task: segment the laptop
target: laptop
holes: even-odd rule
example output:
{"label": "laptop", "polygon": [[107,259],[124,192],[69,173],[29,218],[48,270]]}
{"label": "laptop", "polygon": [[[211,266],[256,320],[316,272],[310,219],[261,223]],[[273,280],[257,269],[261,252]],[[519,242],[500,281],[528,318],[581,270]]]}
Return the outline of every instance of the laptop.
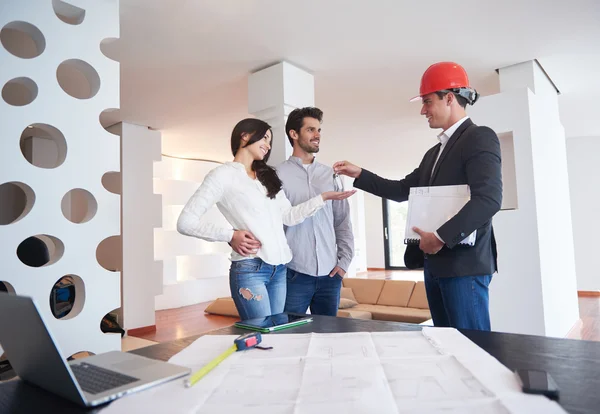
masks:
{"label": "laptop", "polygon": [[245,329],[266,333],[302,325],[313,321],[312,316],[289,314],[284,312],[284,313],[277,314],[264,317],[255,318],[239,321],[234,323],[234,326]]}
{"label": "laptop", "polygon": [[189,374],[190,369],[172,364],[118,351],[113,351],[67,362],[63,358],[58,346],[32,298],[4,293],[0,293],[0,344],[17,375],[23,380],[80,405],[89,407],[103,404],[130,393],[136,392]]}

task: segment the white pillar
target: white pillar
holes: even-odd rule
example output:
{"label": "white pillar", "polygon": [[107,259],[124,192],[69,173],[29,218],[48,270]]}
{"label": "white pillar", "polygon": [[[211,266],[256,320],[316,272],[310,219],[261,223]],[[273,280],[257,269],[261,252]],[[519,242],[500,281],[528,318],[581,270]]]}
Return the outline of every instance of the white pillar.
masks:
{"label": "white pillar", "polygon": [[[32,296],[65,357],[83,351],[98,353],[121,349],[119,334],[103,334],[100,329],[101,320],[106,314],[120,306],[120,273],[108,271],[99,266],[96,256],[97,247],[103,240],[120,233],[119,198],[102,187],[101,179],[107,171],[119,171],[119,140],[103,129],[99,122],[99,115],[106,109],[119,107],[119,63],[111,60],[101,53],[100,44],[104,39],[119,37],[119,6],[117,0],[94,2],[72,0],[68,2],[3,0],[0,15],[1,42],[0,49],[0,124],[3,128],[0,143],[0,189],[7,183],[18,183],[5,188],[20,189],[20,197],[26,197],[20,217],[12,217],[0,225],[0,280],[8,282],[18,295]],[[52,314],[49,301],[52,286],[64,276],[71,276],[75,283],[75,306],[65,318],[57,319]],[[52,261],[43,267],[30,267],[21,262],[16,255],[17,246],[25,239],[37,235],[47,243]],[[64,196],[81,191],[88,213],[74,221],[69,211],[61,210]],[[38,129],[47,134],[45,144],[32,146],[30,129]],[[55,158],[41,161],[45,153],[51,147]],[[0,204],[12,206],[11,199],[0,196]]]}
{"label": "white pillar", "polygon": [[112,247],[120,250],[122,277],[122,327],[127,330],[155,325],[155,297],[162,293],[162,261],[154,261],[154,229],[161,227],[162,211],[161,194],[154,194],[153,172],[154,162],[161,160],[161,132],[148,129],[148,127],[122,122],[107,129],[121,136],[121,211],[122,216],[121,243],[117,243]]}
{"label": "white pillar", "polygon": [[493,330],[563,337],[578,320],[578,307],[565,136],[559,117],[556,90],[550,79],[535,60],[499,69],[501,93],[483,98],[468,111],[476,124],[489,126],[500,135],[503,159],[504,195],[503,210],[494,217],[494,228],[498,245],[499,272],[492,282],[490,292],[492,326]]}
{"label": "white pillar", "polygon": [[248,112],[256,117],[269,123],[273,129],[273,140],[274,144],[269,161],[270,165],[275,166],[284,161],[293,153],[285,132],[285,123],[290,112],[295,109],[314,105],[314,79],[313,75],[286,62],[281,62],[251,74],[248,80]]}
{"label": "white pillar", "polygon": [[600,136],[586,136],[584,137],[568,137],[567,142],[567,148],[574,241],[577,276],[577,287],[579,291],[600,291],[600,279],[597,274],[596,267],[596,235],[600,234],[600,217],[597,212],[600,204],[600,186],[589,184],[598,182],[600,173],[597,169],[597,158],[600,153]]}

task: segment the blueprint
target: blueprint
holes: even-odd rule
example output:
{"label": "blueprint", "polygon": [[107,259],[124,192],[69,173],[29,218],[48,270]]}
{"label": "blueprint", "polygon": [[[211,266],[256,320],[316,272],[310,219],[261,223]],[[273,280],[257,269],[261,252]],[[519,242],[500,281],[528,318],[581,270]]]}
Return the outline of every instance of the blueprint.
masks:
{"label": "blueprint", "polygon": [[[455,329],[427,327],[417,332],[403,332],[263,335],[263,346],[273,346],[272,350],[253,349],[233,354],[194,386],[186,389],[181,379],[122,398],[109,405],[102,413],[187,413],[191,414],[243,412],[247,414],[279,413],[283,414],[334,413],[413,413],[476,414],[566,413],[559,405],[543,397],[523,394],[513,373]],[[232,345],[235,336],[205,335],[171,358],[170,362],[197,370]]]}

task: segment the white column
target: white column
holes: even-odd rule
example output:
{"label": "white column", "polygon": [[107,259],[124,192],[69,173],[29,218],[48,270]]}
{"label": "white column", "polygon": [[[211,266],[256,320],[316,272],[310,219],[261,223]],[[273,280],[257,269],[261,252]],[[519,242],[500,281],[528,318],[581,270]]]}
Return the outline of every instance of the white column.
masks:
{"label": "white column", "polygon": [[[0,226],[0,279],[10,284],[17,295],[32,296],[65,357],[81,351],[99,353],[120,349],[120,334],[103,334],[100,329],[101,320],[106,314],[120,306],[120,273],[108,271],[99,266],[96,256],[97,247],[103,240],[120,233],[119,197],[107,191],[101,184],[102,176],[108,171],[119,171],[119,140],[103,129],[99,122],[99,115],[106,109],[119,107],[119,63],[109,59],[101,52],[100,45],[103,39],[119,37],[119,6],[117,0],[90,2],[78,0],[37,2],[18,0],[3,0],[0,15],[0,90],[0,124],[3,128],[0,143],[0,188],[17,189],[21,216],[4,218]],[[64,276],[72,276],[75,286],[75,305],[68,315],[61,319],[54,318],[49,299],[54,284]],[[15,252],[20,243],[31,236],[39,236],[48,246],[52,261],[43,267],[29,267],[19,260]],[[79,200],[85,203],[86,214],[74,221],[71,212],[62,210],[63,201],[68,194],[85,195]],[[37,128],[46,134],[44,145],[33,145],[29,138]],[[48,148],[52,148],[55,158],[41,161]],[[0,196],[0,205],[13,206],[13,200]]]}
{"label": "white column", "polygon": [[248,80],[248,112],[256,117],[269,123],[273,129],[273,147],[269,161],[270,165],[275,166],[284,161],[292,154],[292,149],[285,132],[285,125],[287,117],[292,110],[303,107],[314,106],[314,79],[313,75],[286,62],[282,62],[251,74]]}
{"label": "white column", "polygon": [[147,127],[123,122],[108,129],[121,136],[121,201],[122,227],[121,231],[122,285],[122,325],[125,330],[155,325],[155,296],[162,294],[162,261],[154,261],[154,229],[161,226],[162,205],[160,194],[154,194],[153,174],[154,162],[161,160],[161,132],[151,130]]}
{"label": "white column", "polygon": [[578,320],[578,307],[565,136],[559,117],[556,90],[548,76],[534,60],[499,70],[501,93],[483,98],[468,111],[476,124],[489,126],[500,135],[503,159],[504,195],[503,210],[494,217],[494,228],[498,245],[499,271],[492,282],[490,290],[492,330],[563,337]]}
{"label": "white column", "polygon": [[567,142],[567,148],[573,228],[577,277],[577,287],[579,291],[600,291],[600,279],[597,274],[597,256],[596,239],[600,231],[600,217],[597,212],[600,204],[600,186],[594,185],[600,177],[600,173],[597,169],[598,157],[600,153],[600,136],[587,136],[585,137],[568,137]]}

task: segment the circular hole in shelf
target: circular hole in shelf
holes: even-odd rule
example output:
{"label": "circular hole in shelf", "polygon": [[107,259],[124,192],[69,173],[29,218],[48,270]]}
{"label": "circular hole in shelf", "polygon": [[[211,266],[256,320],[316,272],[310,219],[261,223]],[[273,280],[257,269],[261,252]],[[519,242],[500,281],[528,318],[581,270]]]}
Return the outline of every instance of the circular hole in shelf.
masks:
{"label": "circular hole in shelf", "polygon": [[105,269],[111,271],[121,271],[123,259],[122,252],[122,240],[120,234],[115,236],[111,236],[101,241],[98,246],[96,252],[96,257],[99,264]]}
{"label": "circular hole in shelf", "polygon": [[82,279],[76,275],[71,274],[62,277],[55,283],[51,290],[49,299],[50,309],[55,318],[60,319],[70,319],[77,316],[83,308],[85,301],[85,285]]}
{"label": "circular hole in shelf", "polygon": [[64,163],[67,153],[67,145],[64,135],[56,128],[50,125],[41,123],[36,123],[25,128],[21,135],[20,142],[21,152],[28,162],[35,166],[47,169],[56,168]]}
{"label": "circular hole in shelf", "polygon": [[62,258],[64,251],[64,245],[62,241],[56,237],[44,234],[41,234],[29,237],[20,243],[16,252],[18,257],[21,261],[24,264],[31,267],[38,267],[47,266],[55,263]]}
{"label": "circular hole in shelf", "polygon": [[60,0],[52,0],[53,9],[56,15],[59,19],[65,23],[72,25],[78,25],[82,23],[85,17],[85,10],[78,7],[72,5],[64,1]]}
{"label": "circular hole in shelf", "polygon": [[79,224],[87,222],[95,216],[98,206],[95,198],[89,191],[79,188],[68,191],[63,198],[61,204],[61,208],[64,216],[71,222]]}
{"label": "circular hole in shelf", "polygon": [[80,351],[73,354],[67,358],[67,361],[71,361],[73,360],[87,358],[87,357],[96,355],[96,354],[90,351]]}
{"label": "circular hole in shelf", "polygon": [[15,295],[17,293],[16,292],[13,286],[9,282],[5,281],[0,281],[0,292],[5,292],[11,295]]}
{"label": "circular hole in shelf", "polygon": [[120,38],[106,38],[100,41],[100,50],[103,55],[110,59],[114,61],[120,62],[120,58],[122,53],[122,49],[120,46]]}
{"label": "circular hole in shelf", "polygon": [[41,55],[45,49],[46,44],[44,36],[40,30],[35,26],[29,23],[21,21],[14,21],[5,25],[0,31],[0,41],[7,51],[17,57],[25,59],[30,59]]}
{"label": "circular hole in shelf", "polygon": [[103,333],[107,333],[112,334],[117,333],[124,337],[125,332],[119,323],[119,320],[122,319],[122,315],[121,308],[117,308],[112,311],[106,314],[102,319],[100,323],[100,329]]}
{"label": "circular hole in shelf", "polygon": [[105,189],[111,193],[121,195],[122,191],[122,187],[121,174],[120,172],[111,171],[104,174],[101,179],[102,184]]}
{"label": "circular hole in shelf", "polygon": [[8,182],[6,183],[0,184],[0,225],[6,225],[14,223],[26,216],[31,210],[35,202],[35,194],[29,185],[19,182]]}
{"label": "circular hole in shelf", "polygon": [[20,77],[9,80],[2,88],[2,97],[7,104],[14,106],[24,106],[29,104],[34,101],[38,94],[38,88],[36,83],[32,79],[25,77]]}
{"label": "circular hole in shelf", "polygon": [[103,128],[110,133],[119,136],[121,135],[118,132],[111,128],[110,127],[122,121],[120,109],[113,108],[109,108],[101,112],[99,116],[99,121]]}
{"label": "circular hole in shelf", "polygon": [[100,78],[97,72],[91,65],[84,61],[79,59],[70,59],[62,62],[58,67],[56,73],[58,82],[61,87],[66,93],[75,98],[82,99],[89,99],[93,97],[98,93],[100,86]]}

